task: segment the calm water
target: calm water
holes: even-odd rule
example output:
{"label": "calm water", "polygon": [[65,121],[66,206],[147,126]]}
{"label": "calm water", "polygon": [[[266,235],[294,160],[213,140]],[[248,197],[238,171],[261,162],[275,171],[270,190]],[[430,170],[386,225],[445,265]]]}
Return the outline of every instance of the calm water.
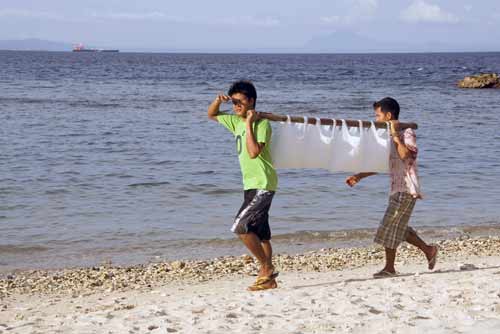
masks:
{"label": "calm water", "polygon": [[[0,52],[0,269],[89,265],[105,260],[121,263],[143,262],[160,258],[191,257],[232,254],[239,255],[244,251],[228,230],[242,199],[241,178],[232,135],[221,126],[206,119],[206,108],[218,91],[226,91],[231,82],[240,78],[253,79],[259,92],[257,110],[285,114],[358,119],[372,119],[372,101],[385,96],[397,97],[402,107],[401,120],[418,122],[419,165],[425,200],[418,203],[412,221],[415,227],[486,226],[500,224],[500,130],[500,90],[461,90],[455,87],[456,80],[477,72],[500,72],[500,54],[270,55],[96,54],[28,52]],[[329,232],[376,228],[387,203],[388,177],[382,174],[365,180],[353,190],[344,185],[346,175],[317,170],[283,171],[279,173],[280,185],[271,210],[271,222],[279,253],[295,241],[315,242],[313,238]]]}

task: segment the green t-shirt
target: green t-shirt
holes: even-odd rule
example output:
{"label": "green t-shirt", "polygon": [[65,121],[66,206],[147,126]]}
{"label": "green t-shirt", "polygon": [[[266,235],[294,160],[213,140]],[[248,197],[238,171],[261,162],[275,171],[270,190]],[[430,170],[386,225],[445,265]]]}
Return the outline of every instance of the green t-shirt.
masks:
{"label": "green t-shirt", "polygon": [[217,117],[218,122],[225,126],[228,130],[232,132],[236,140],[236,147],[238,154],[243,180],[244,189],[260,189],[274,191],[276,190],[278,181],[276,172],[273,166],[270,152],[270,148],[272,131],[269,121],[265,119],[254,122],[253,132],[257,143],[266,143],[258,157],[251,159],[248,153],[246,143],[246,123],[244,119],[236,115],[228,114],[219,114]]}

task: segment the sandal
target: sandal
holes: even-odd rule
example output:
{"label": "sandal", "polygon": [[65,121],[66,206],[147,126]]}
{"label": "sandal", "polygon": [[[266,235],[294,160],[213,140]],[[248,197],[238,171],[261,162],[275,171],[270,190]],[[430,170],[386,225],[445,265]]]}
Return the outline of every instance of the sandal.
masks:
{"label": "sandal", "polygon": [[372,275],[376,279],[382,278],[397,277],[398,275],[397,273],[393,273],[388,271],[382,270]]}
{"label": "sandal", "polygon": [[273,280],[279,276],[279,272],[275,272],[269,276],[261,276],[257,277],[256,281],[255,281],[254,285],[259,285],[264,284],[272,280]]}
{"label": "sandal", "polygon": [[257,284],[257,282],[247,288],[248,291],[260,291],[264,290],[277,288],[277,284],[275,280],[273,279],[263,283]]}

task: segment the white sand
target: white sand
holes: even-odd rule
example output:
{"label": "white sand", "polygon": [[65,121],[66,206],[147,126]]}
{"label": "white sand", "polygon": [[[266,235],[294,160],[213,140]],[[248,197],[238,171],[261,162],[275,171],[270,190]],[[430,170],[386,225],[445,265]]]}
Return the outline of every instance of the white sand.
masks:
{"label": "white sand", "polygon": [[208,282],[193,285],[181,284],[170,285],[148,291],[112,292],[103,295],[51,297],[14,296],[0,302],[0,333],[240,333],[470,333],[500,333],[500,257],[485,257],[481,258],[469,258],[463,262],[474,264],[478,270],[460,271],[458,262],[438,262],[438,272],[428,273],[424,264],[398,265],[403,275],[397,278],[373,280],[370,275],[381,267],[369,267],[325,273],[282,273],[279,278],[279,289],[249,293],[244,289],[253,281],[253,277]]}

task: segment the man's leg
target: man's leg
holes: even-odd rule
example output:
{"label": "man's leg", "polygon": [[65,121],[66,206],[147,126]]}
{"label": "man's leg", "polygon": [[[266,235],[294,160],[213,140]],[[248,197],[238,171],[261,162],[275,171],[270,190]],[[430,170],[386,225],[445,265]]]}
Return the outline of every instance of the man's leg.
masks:
{"label": "man's leg", "polygon": [[[261,244],[265,254],[267,263],[269,263],[272,269],[271,272],[271,275],[274,271],[274,266],[272,263],[272,248],[270,240],[265,240],[261,241]],[[263,272],[264,273],[259,273],[260,276],[269,276],[270,274],[267,274]]]}
{"label": "man's leg", "polygon": [[261,244],[267,259],[271,264],[272,262],[272,247],[270,241],[271,240],[264,240],[260,242],[262,243]]}
{"label": "man's leg", "polygon": [[[409,243],[419,248],[425,255],[428,261],[430,261],[434,258],[438,251],[438,250],[437,246],[431,246],[425,243],[412,228],[408,228],[408,234],[406,240]],[[432,269],[434,268],[430,268],[428,269]]]}
{"label": "man's leg", "polygon": [[395,264],[395,260],[397,249],[393,249],[385,247],[386,262],[385,267],[381,270],[387,272],[394,273],[395,275],[396,271],[394,265]]}
{"label": "man's leg", "polygon": [[267,240],[267,245],[265,242],[261,242],[257,235],[251,232],[244,234],[239,234],[240,238],[252,254],[256,257],[260,264],[259,276],[269,276],[273,274],[274,268],[272,264],[272,249],[270,244]]}

